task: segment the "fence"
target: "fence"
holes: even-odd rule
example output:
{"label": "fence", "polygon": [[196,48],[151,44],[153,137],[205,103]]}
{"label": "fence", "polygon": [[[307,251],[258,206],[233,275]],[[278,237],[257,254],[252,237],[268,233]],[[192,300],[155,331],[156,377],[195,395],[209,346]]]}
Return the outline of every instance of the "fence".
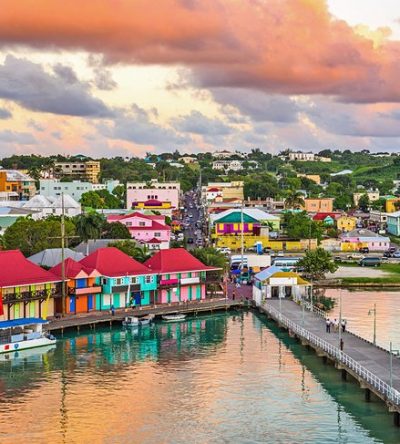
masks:
{"label": "fence", "polygon": [[277,320],[293,332],[315,346],[324,351],[337,361],[341,363],[351,370],[365,382],[366,382],[384,397],[400,408],[400,392],[393,388],[388,384],[379,378],[348,355],[336,347],[295,323],[285,316],[278,310],[271,306],[265,303],[264,309]]}

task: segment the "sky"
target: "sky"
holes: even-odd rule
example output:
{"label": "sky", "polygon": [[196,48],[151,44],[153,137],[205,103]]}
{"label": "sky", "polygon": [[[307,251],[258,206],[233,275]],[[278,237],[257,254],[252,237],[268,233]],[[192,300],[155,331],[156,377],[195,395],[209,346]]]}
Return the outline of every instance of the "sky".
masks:
{"label": "sky", "polygon": [[181,0],[88,0],[84,2],[75,0],[0,0],[0,158],[15,154],[84,154],[94,157],[128,156],[179,150],[186,153],[226,149],[247,151],[255,147],[274,154],[286,148],[317,151],[327,148],[380,151],[400,151],[400,0]]}

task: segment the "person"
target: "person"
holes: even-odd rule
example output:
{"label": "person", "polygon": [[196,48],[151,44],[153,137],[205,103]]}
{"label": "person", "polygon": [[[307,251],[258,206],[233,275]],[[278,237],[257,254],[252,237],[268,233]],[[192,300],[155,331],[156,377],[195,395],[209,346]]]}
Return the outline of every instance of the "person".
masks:
{"label": "person", "polygon": [[113,304],[111,306],[111,313],[113,317],[115,314],[115,308]]}
{"label": "person", "polygon": [[334,322],[334,332],[338,332],[338,328],[339,324],[337,319],[335,317]]}
{"label": "person", "polygon": [[328,317],[326,320],[326,332],[329,333],[330,333],[331,323],[330,319]]}
{"label": "person", "polygon": [[346,330],[346,320],[344,319],[341,320],[341,324],[342,332],[344,333]]}
{"label": "person", "polygon": [[343,351],[344,343],[343,339],[341,337],[340,344],[340,350]]}
{"label": "person", "polygon": [[236,292],[237,291],[233,290],[232,295],[232,300],[234,301],[236,297]]}
{"label": "person", "polygon": [[239,279],[236,284],[236,288],[240,288],[241,286]]}

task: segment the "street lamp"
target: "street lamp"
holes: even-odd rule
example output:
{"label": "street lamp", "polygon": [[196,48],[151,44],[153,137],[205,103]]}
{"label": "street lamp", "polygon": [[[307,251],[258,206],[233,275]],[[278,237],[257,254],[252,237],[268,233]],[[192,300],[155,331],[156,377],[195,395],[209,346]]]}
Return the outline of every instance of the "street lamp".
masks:
{"label": "street lamp", "polygon": [[392,347],[392,342],[390,342],[390,387],[393,388],[393,355],[395,356],[399,356],[400,354],[400,350],[394,349]]}
{"label": "street lamp", "polygon": [[373,314],[374,318],[373,329],[373,344],[376,345],[376,302],[374,305],[374,308],[369,310],[368,312],[368,316],[369,315]]}
{"label": "street lamp", "polygon": [[340,351],[342,349],[341,345],[342,337],[342,289],[340,289],[339,292],[339,347]]}

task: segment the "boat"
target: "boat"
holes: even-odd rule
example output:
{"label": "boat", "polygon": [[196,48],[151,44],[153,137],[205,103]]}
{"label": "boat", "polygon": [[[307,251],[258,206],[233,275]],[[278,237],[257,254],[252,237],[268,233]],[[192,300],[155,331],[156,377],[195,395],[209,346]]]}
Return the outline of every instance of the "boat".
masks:
{"label": "boat", "polygon": [[185,314],[171,314],[169,315],[163,315],[162,317],[163,321],[168,322],[176,322],[185,320],[186,316]]}
{"label": "boat", "polygon": [[148,325],[153,321],[154,317],[154,315],[150,314],[139,318],[139,323],[141,326]]}
{"label": "boat", "polygon": [[125,317],[125,318],[122,322],[123,326],[136,327],[140,326],[139,325],[139,318],[138,318],[134,316],[127,316],[129,317]]}
{"label": "boat", "polygon": [[43,331],[43,325],[48,324],[48,321],[38,318],[23,318],[0,322],[0,353],[11,353],[17,351],[38,347],[42,347],[56,344],[56,338],[52,335]]}

